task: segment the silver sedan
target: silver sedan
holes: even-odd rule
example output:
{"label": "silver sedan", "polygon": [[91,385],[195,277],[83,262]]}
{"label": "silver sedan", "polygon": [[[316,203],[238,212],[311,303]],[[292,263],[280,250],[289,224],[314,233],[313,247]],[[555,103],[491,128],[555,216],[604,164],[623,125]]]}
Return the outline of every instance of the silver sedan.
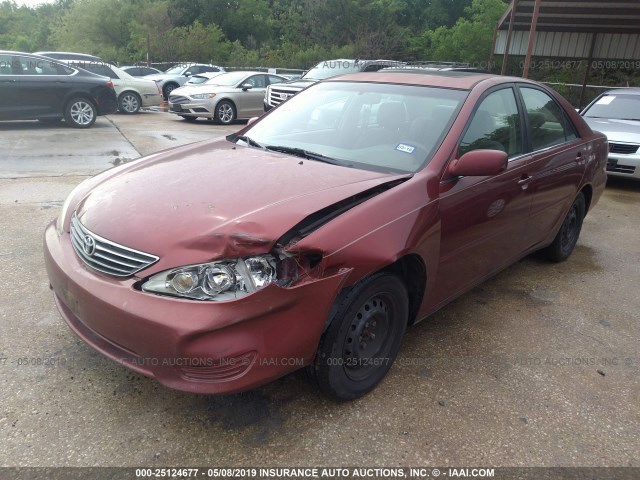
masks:
{"label": "silver sedan", "polygon": [[172,91],[169,97],[169,111],[178,115],[188,121],[192,121],[199,117],[211,119],[222,124],[229,124],[239,119],[246,119],[261,115],[263,111],[263,101],[265,90],[268,85],[287,81],[285,77],[277,75],[254,71],[235,71],[221,74],[202,84],[185,86]]}
{"label": "silver sedan", "polygon": [[609,143],[609,155],[606,169],[608,175],[640,179],[640,88],[621,88],[604,92],[585,108],[581,114],[592,129],[603,133],[607,136]]}

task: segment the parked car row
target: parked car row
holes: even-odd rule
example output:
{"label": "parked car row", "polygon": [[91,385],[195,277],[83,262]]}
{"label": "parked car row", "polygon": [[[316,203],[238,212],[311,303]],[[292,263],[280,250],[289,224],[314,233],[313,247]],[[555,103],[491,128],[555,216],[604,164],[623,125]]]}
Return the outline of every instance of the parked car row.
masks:
{"label": "parked car row", "polygon": [[[291,81],[287,76],[254,71],[225,72],[224,68],[215,65],[193,63],[176,65],[165,72],[142,66],[127,66],[120,68],[106,63],[99,57],[82,53],[41,51],[35,54],[1,51],[0,56],[0,119],[37,119],[44,122],[65,120],[71,126],[85,128],[94,124],[96,116],[112,113],[114,102],[120,113],[135,114],[143,107],[159,106],[163,97],[169,101],[169,111],[189,121],[202,117],[224,124],[257,116],[284,102],[300,91],[322,80],[353,72],[373,72],[394,73],[449,71],[486,73],[462,64],[429,62],[409,63],[387,60],[337,59],[320,62],[298,79]],[[584,109],[581,115],[593,129],[608,135],[610,150],[607,171],[610,175],[640,179],[640,89],[625,88],[606,91]],[[545,120],[538,116],[536,122]]]}

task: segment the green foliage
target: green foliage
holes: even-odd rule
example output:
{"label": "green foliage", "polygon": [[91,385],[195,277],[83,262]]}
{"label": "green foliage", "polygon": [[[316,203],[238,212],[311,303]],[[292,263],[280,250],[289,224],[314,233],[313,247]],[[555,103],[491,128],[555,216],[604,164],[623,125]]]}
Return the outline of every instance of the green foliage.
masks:
{"label": "green foliage", "polygon": [[480,64],[488,61],[490,53],[495,25],[506,9],[507,5],[503,0],[473,0],[472,4],[465,9],[466,16],[459,18],[452,27],[441,26],[423,33],[423,37],[434,60],[455,61]]}
{"label": "green foliage", "polygon": [[[24,51],[51,50],[77,51],[99,55],[106,60],[124,63],[150,61],[168,64],[183,61],[209,62],[231,67],[273,67],[308,68],[323,60],[341,58],[379,58],[426,61],[432,60],[465,62],[484,67],[489,58],[495,25],[508,6],[509,0],[62,0],[33,7],[19,6],[12,1],[0,0],[0,49]],[[575,69],[532,69],[530,74],[533,79],[562,83],[581,83],[587,65],[585,60]],[[605,85],[634,85],[639,80],[637,70],[602,69],[591,72],[591,83]],[[521,58],[510,57],[507,74],[522,75]],[[557,86],[568,97],[576,97],[576,88]]]}

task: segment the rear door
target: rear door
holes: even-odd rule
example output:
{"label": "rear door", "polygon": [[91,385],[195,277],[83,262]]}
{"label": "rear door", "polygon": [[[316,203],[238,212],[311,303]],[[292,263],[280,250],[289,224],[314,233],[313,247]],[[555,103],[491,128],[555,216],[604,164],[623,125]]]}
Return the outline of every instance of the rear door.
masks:
{"label": "rear door", "polygon": [[19,111],[20,102],[17,95],[18,87],[18,76],[21,72],[21,67],[18,62],[14,64],[14,56],[7,54],[0,54],[0,119],[16,119]]}
{"label": "rear door", "polygon": [[263,112],[263,101],[268,81],[266,74],[257,74],[249,77],[241,83],[251,85],[251,88],[243,91],[240,84],[238,87],[237,100],[236,104],[238,111],[237,113],[239,118],[248,118],[261,115]]}
{"label": "rear door", "polygon": [[569,207],[574,199],[582,179],[585,164],[589,154],[586,143],[577,136],[577,131],[560,105],[544,90],[533,85],[519,84],[518,90],[522,98],[527,136],[527,148],[530,152],[530,159],[527,171],[527,193],[531,200],[530,221],[526,230],[527,248],[544,241],[550,237],[560,225]]}

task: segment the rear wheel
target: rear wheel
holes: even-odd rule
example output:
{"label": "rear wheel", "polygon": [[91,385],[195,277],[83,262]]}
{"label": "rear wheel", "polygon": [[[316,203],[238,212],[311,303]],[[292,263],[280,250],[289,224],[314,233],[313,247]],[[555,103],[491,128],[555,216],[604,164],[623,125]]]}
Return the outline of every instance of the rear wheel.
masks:
{"label": "rear wheel", "polygon": [[84,98],[73,98],[67,105],[65,109],[65,121],[71,126],[75,128],[88,128],[92,126],[96,119],[97,115],[96,109],[92,102]]}
{"label": "rear wheel", "polygon": [[585,198],[582,192],[579,192],[567,214],[560,229],[552,243],[542,251],[546,258],[555,262],[560,262],[566,260],[571,254],[576,244],[580,234],[586,208]]}
{"label": "rear wheel", "polygon": [[119,111],[126,114],[134,114],[140,111],[141,104],[141,99],[136,93],[132,92],[125,92],[118,98]]}
{"label": "rear wheel", "polygon": [[309,370],[322,392],[339,400],[349,400],[357,398],[371,391],[384,377],[390,368],[396,357],[408,322],[408,296],[405,286],[399,278],[389,273],[381,273],[364,280],[338,299],[335,314],[321,339],[316,357]]}

